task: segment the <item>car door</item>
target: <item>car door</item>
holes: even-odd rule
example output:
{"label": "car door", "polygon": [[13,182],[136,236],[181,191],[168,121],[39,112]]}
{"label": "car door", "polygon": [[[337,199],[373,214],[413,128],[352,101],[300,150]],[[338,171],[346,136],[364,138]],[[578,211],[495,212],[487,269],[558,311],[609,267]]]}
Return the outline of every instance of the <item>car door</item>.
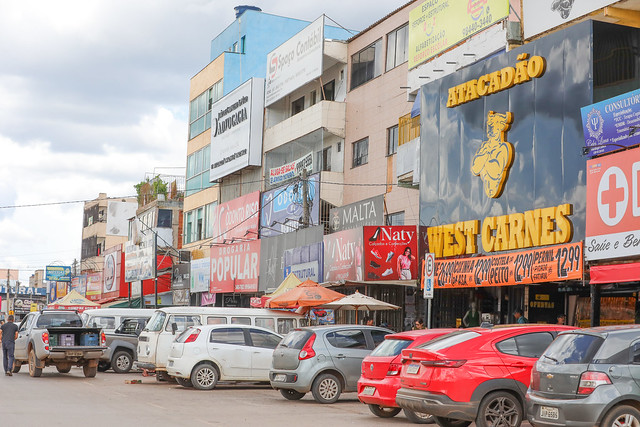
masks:
{"label": "car door", "polygon": [[19,325],[18,334],[18,338],[15,343],[14,358],[20,360],[27,360],[28,355],[27,352],[28,344],[30,339],[31,329],[30,327],[35,315],[29,314],[23,320]]}
{"label": "car door", "polygon": [[513,379],[523,384],[525,388],[529,386],[532,367],[553,340],[554,336],[551,332],[545,331],[539,332],[520,332],[510,337],[501,339],[495,345],[505,366]]}
{"label": "car door", "polygon": [[351,328],[347,329],[340,329],[329,332],[325,335],[326,344],[335,366],[344,376],[346,384],[345,391],[355,390],[357,386],[357,382],[360,377],[362,360],[371,352],[367,340],[364,330],[359,328]]}
{"label": "car door", "polygon": [[251,379],[251,348],[247,344],[244,328],[240,327],[229,326],[225,327],[212,329],[207,346],[207,350],[210,358],[220,367],[222,375],[222,379]]}
{"label": "car door", "polygon": [[251,378],[257,381],[269,381],[269,373],[272,364],[273,352],[282,339],[280,335],[260,329],[250,328],[247,332],[249,335],[249,340],[251,351]]}

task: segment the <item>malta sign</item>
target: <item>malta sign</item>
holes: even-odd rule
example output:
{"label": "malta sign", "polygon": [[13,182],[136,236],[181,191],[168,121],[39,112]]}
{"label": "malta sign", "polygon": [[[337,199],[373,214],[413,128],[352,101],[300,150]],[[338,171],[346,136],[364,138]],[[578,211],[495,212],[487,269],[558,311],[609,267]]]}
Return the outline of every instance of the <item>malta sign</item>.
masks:
{"label": "malta sign", "polygon": [[510,111],[502,114],[493,111],[489,111],[487,119],[487,140],[482,142],[479,148],[472,160],[471,172],[475,175],[480,177],[484,183],[485,194],[491,198],[497,198],[501,195],[513,161],[514,153],[513,145],[505,139],[508,131],[513,121],[513,115]]}
{"label": "malta sign", "polygon": [[587,190],[585,255],[587,260],[595,260],[631,256],[640,254],[640,149],[637,148],[587,161]]}

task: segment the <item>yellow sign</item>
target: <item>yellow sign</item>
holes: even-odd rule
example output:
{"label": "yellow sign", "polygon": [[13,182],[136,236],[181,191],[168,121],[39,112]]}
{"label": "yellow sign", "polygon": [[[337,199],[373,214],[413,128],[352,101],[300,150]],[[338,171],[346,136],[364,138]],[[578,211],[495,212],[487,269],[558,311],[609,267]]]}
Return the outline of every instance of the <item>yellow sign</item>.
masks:
{"label": "yellow sign", "polygon": [[34,312],[38,311],[38,304],[36,303],[31,303],[30,308],[30,312]]}
{"label": "yellow sign", "polygon": [[487,140],[482,142],[472,161],[471,172],[475,175],[480,177],[484,183],[485,194],[491,198],[497,198],[501,195],[511,166],[513,161],[514,150],[512,144],[505,140],[507,131],[508,131],[513,120],[513,115],[510,111],[502,114],[489,111],[487,119]]}
{"label": "yellow sign", "polygon": [[508,17],[509,11],[509,0],[426,0],[410,12],[409,23],[409,69],[415,67],[476,33],[489,27],[495,23]]}

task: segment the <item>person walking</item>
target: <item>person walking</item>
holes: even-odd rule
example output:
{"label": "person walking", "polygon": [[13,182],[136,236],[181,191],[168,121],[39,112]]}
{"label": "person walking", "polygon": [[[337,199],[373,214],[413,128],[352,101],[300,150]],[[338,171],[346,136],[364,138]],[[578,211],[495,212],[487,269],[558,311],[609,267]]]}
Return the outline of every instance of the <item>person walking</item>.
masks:
{"label": "person walking", "polygon": [[14,322],[14,315],[9,315],[6,322],[0,328],[0,337],[2,344],[4,370],[6,376],[12,376],[14,357],[15,341],[18,336],[18,327]]}

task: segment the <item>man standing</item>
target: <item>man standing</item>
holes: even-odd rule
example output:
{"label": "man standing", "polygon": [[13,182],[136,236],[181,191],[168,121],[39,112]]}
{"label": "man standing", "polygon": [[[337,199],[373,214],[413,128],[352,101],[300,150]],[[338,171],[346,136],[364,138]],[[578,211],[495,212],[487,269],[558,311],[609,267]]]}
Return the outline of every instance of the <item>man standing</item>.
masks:
{"label": "man standing", "polygon": [[524,317],[522,309],[516,309],[513,314],[517,324],[524,324],[528,323],[528,319],[525,317]]}
{"label": "man standing", "polygon": [[6,376],[12,376],[13,365],[14,361],[14,355],[15,341],[18,336],[18,327],[14,322],[14,315],[9,315],[6,322],[0,328],[0,337],[2,344],[4,369]]}

